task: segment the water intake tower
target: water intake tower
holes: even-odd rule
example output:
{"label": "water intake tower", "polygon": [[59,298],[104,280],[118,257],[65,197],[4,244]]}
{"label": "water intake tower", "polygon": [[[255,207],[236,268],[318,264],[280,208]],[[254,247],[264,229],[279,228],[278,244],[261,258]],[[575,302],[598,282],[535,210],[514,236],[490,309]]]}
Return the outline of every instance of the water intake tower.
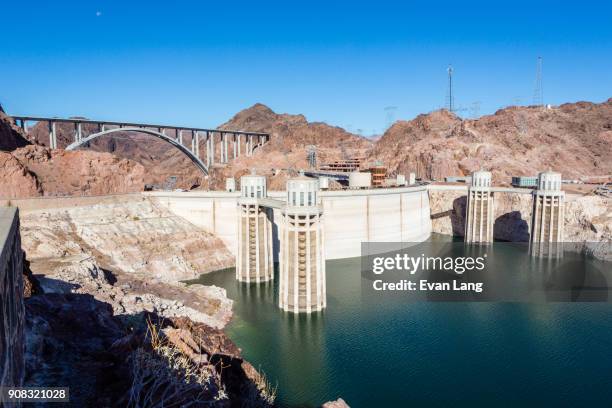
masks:
{"label": "water intake tower", "polygon": [[326,307],[326,284],[322,208],[319,204],[319,180],[300,175],[287,181],[287,202],[282,211],[281,235],[280,240],[280,258],[279,307],[286,311],[295,313],[319,311]]}

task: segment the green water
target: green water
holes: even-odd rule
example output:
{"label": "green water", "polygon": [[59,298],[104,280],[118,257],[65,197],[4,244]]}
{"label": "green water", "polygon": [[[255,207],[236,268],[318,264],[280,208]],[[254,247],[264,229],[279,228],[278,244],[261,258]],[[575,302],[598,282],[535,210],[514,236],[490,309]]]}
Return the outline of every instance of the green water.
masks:
{"label": "green water", "polygon": [[235,316],[228,328],[229,336],[242,348],[244,357],[263,370],[272,381],[278,384],[280,406],[317,406],[323,402],[342,397],[353,407],[402,406],[518,406],[583,406],[588,405],[609,406],[612,395],[612,305],[605,303],[525,303],[407,302],[397,297],[374,296],[363,292],[366,283],[360,273],[360,259],[327,261],[327,310],[318,314],[297,316],[283,312],[277,307],[277,284],[249,285],[236,282],[233,269],[204,275],[198,282],[224,287],[234,301]]}

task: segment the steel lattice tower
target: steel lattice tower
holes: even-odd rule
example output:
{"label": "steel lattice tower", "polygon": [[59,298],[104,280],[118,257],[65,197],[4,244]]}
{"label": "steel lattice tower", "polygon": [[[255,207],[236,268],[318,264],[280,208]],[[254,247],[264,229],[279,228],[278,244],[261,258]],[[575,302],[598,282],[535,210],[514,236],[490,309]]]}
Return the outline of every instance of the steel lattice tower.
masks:
{"label": "steel lattice tower", "polygon": [[537,61],[536,70],[536,77],[535,81],[533,101],[534,105],[539,106],[543,106],[543,98],[542,75],[542,57],[538,57]]}
{"label": "steel lattice tower", "polygon": [[446,99],[446,109],[450,112],[454,112],[455,108],[454,105],[453,84],[452,80],[453,70],[452,65],[448,65],[450,66],[447,68],[448,78],[448,85]]}

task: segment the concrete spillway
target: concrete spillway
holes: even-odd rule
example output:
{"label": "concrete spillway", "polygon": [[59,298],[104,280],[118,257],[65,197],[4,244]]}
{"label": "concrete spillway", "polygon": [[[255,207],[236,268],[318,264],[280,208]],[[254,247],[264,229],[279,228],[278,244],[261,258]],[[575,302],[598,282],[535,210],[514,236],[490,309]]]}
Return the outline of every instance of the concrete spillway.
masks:
{"label": "concrete spillway", "polygon": [[[428,191],[426,185],[412,187],[364,190],[320,191],[321,204],[323,211],[323,228],[325,235],[325,259],[337,259],[361,256],[361,243],[369,241],[388,242],[420,242],[427,239],[431,232],[431,224]],[[219,236],[236,255],[238,231],[236,212],[237,201],[241,193],[220,192],[152,192],[146,194],[157,199],[160,204],[166,206],[169,210],[196,225]],[[278,232],[281,220],[281,210],[274,207],[272,211],[274,256],[278,262],[279,244]],[[268,192],[268,198],[286,201],[287,192],[283,191]]]}

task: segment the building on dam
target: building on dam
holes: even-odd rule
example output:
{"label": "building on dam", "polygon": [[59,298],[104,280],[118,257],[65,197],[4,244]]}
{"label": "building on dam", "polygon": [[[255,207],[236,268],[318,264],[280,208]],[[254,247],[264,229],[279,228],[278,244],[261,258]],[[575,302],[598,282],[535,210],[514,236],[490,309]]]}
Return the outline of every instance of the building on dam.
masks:
{"label": "building on dam", "polygon": [[470,243],[488,243],[493,242],[494,205],[493,194],[491,187],[491,172],[481,170],[473,173],[471,179],[471,183],[468,189],[466,218],[465,229],[465,242]]}
{"label": "building on dam", "polygon": [[261,205],[259,200],[267,196],[266,176],[252,174],[243,176],[240,180],[241,194],[237,202],[238,212],[238,232],[236,278],[240,281],[250,283],[256,283],[270,281],[274,277],[271,210]]}
{"label": "building on dam", "polygon": [[282,210],[281,234],[280,239],[280,252],[279,307],[285,311],[297,313],[304,312],[308,313],[323,310],[326,306],[326,282],[322,208],[319,204],[319,183],[317,179],[308,178],[301,175],[296,178],[292,178],[287,182],[286,203]]}

